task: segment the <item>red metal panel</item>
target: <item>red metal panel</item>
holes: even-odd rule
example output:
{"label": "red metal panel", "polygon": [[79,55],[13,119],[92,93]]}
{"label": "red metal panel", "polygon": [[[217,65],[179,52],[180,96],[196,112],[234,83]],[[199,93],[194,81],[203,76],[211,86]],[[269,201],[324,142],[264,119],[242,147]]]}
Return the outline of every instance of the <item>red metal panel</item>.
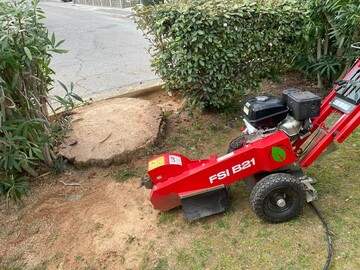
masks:
{"label": "red metal panel", "polygon": [[[336,112],[340,114],[344,114],[343,113],[330,106],[329,103],[333,100],[336,95],[336,91],[339,87],[340,86],[335,86],[334,88],[329,94],[322,102],[320,111],[320,115],[316,118],[314,119],[313,124],[314,126],[310,133],[311,134],[312,134],[320,127],[324,127],[324,122],[328,116],[332,113]],[[300,140],[296,141],[294,144],[295,150],[294,148],[295,153],[300,154],[302,153],[301,148],[304,142],[308,139],[309,135]],[[352,69],[345,75],[344,80],[345,80],[349,79],[350,75],[358,68],[360,67],[360,61],[358,60]],[[347,130],[349,131],[339,131],[344,137],[346,133],[347,134],[345,138],[354,130],[349,129]],[[305,163],[301,163],[308,165],[304,167],[308,167],[311,163],[307,162]],[[339,140],[337,141],[342,142],[343,140]],[[318,153],[317,156],[321,154],[322,153]],[[356,119],[352,121],[356,122]],[[331,141],[328,142],[331,143]],[[358,123],[357,126],[359,125]]]}
{"label": "red metal panel", "polygon": [[[149,175],[154,182],[154,186],[151,193],[150,199],[155,208],[162,210],[168,210],[180,205],[180,194],[186,194],[222,185],[227,185],[259,172],[270,172],[296,161],[297,159],[292,150],[292,147],[289,138],[282,132],[280,131],[246,146],[220,158],[212,157],[208,160],[192,161],[180,155],[174,154],[165,154],[157,157],[165,158],[163,164],[149,171]],[[180,169],[176,171],[174,177],[171,173],[173,167],[168,160],[170,155],[177,156],[181,161],[182,165],[177,165]],[[162,172],[161,179],[155,180],[159,176],[155,172]],[[154,162],[153,158],[150,162]],[[177,173],[182,170],[182,173]]]}

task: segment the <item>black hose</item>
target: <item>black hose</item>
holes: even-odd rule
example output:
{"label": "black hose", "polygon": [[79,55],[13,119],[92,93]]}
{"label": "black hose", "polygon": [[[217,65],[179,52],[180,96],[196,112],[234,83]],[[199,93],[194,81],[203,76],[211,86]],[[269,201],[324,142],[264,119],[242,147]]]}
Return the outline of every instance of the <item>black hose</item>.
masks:
{"label": "black hose", "polygon": [[320,212],[315,205],[311,202],[309,202],[309,203],[312,208],[316,213],[322,222],[325,229],[328,241],[328,254],[323,270],[327,270],[329,268],[332,255],[333,248],[332,245],[332,240],[330,232],[328,225]]}

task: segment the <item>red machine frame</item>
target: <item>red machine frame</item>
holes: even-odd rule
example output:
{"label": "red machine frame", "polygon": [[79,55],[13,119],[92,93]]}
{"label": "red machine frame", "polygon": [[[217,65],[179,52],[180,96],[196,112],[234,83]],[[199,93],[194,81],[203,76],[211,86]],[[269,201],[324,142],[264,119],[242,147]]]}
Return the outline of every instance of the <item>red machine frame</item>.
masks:
{"label": "red machine frame", "polygon": [[[358,104],[348,115],[330,105],[331,101],[335,98],[337,93],[336,90],[341,86],[337,85],[323,101],[321,107],[320,111],[320,115],[313,121],[313,128],[311,133],[314,133],[316,129],[320,128],[325,132],[325,136],[316,146],[311,152],[307,154],[305,158],[300,162],[301,167],[308,168],[334,140],[341,143],[359,126],[360,122],[360,107]],[[360,81],[360,60],[356,64],[345,77],[344,80]],[[336,113],[342,115],[339,121],[330,129],[327,128],[324,122],[332,113]],[[306,141],[307,137],[301,140],[300,140],[295,143],[295,152],[300,154],[301,150],[301,145]]]}
{"label": "red machine frame", "polygon": [[[355,105],[351,112],[347,114],[331,105],[331,103],[338,95],[337,91],[341,86],[336,86],[321,104],[320,115],[313,120],[313,127],[308,135],[292,144],[289,137],[281,130],[252,143],[245,145],[241,148],[221,157],[214,156],[204,160],[191,160],[179,154],[168,153],[157,156],[149,160],[148,167],[148,173],[153,183],[150,199],[155,208],[165,211],[181,205],[181,200],[185,198],[222,188],[236,181],[242,180],[258,173],[270,173],[295,164],[299,167],[307,168],[316,160],[333,141],[341,143],[360,125],[360,104]],[[304,153],[303,145],[318,129],[324,134],[315,143],[313,148]],[[360,60],[355,65],[343,80],[360,81]],[[325,121],[332,113],[339,114],[340,118],[335,125],[329,128],[325,125]]]}

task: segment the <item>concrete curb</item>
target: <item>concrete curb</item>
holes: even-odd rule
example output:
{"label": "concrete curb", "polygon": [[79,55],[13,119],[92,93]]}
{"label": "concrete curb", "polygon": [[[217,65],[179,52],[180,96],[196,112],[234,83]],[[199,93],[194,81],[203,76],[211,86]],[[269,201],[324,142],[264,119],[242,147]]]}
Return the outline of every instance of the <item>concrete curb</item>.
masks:
{"label": "concrete curb", "polygon": [[[115,8],[111,8],[102,6],[103,7],[98,7],[102,9],[95,9],[94,12],[99,13],[116,18],[132,18],[134,14],[131,10],[130,12],[124,9]],[[124,13],[124,12],[128,14],[121,14],[119,13]]]}
{"label": "concrete curb", "polygon": [[129,85],[121,88],[117,90],[104,94],[100,94],[93,97],[92,96],[92,101],[94,102],[104,100],[116,98],[128,97],[135,98],[147,95],[161,90],[162,86],[165,83],[160,79],[155,79],[157,80],[152,80]]}
{"label": "concrete curb", "polygon": [[41,0],[42,3],[48,2],[51,3],[59,3],[61,7],[66,8],[74,8],[86,11],[94,12],[109,16],[116,18],[131,18],[134,14],[134,12],[131,7],[125,7],[123,8],[114,6],[106,5],[100,5],[81,3],[78,1],[74,1],[66,0],[65,2],[62,0]]}
{"label": "concrete curb", "polygon": [[[120,98],[139,98],[162,90],[162,85],[165,83],[159,79],[157,80],[153,80],[142,83],[135,84],[129,85],[124,88],[108,93],[104,94],[100,94],[90,98],[90,104],[98,102],[105,100]],[[62,109],[57,112],[58,116],[59,115],[70,113],[71,109],[66,111]],[[49,107],[49,117],[51,121],[55,120],[56,118]],[[85,102],[84,104],[79,104],[78,103],[79,107],[87,106]],[[86,97],[84,100],[87,101]],[[121,93],[119,93],[120,90],[121,89]]]}
{"label": "concrete curb", "polygon": [[88,5],[93,6],[103,7],[120,8],[120,9],[131,8],[141,3],[139,2],[141,1],[129,0],[72,0],[74,4]]}

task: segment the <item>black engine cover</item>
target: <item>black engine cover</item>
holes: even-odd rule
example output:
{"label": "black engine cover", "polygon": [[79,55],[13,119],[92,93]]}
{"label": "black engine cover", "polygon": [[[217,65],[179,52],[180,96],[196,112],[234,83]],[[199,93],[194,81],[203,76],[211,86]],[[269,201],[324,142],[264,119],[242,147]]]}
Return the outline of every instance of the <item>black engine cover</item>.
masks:
{"label": "black engine cover", "polygon": [[243,108],[242,114],[244,118],[256,128],[269,128],[276,127],[280,121],[282,121],[287,115],[289,110],[286,105],[285,105],[279,100],[275,97],[270,95],[263,95],[265,96],[260,96],[253,98],[247,99]]}

